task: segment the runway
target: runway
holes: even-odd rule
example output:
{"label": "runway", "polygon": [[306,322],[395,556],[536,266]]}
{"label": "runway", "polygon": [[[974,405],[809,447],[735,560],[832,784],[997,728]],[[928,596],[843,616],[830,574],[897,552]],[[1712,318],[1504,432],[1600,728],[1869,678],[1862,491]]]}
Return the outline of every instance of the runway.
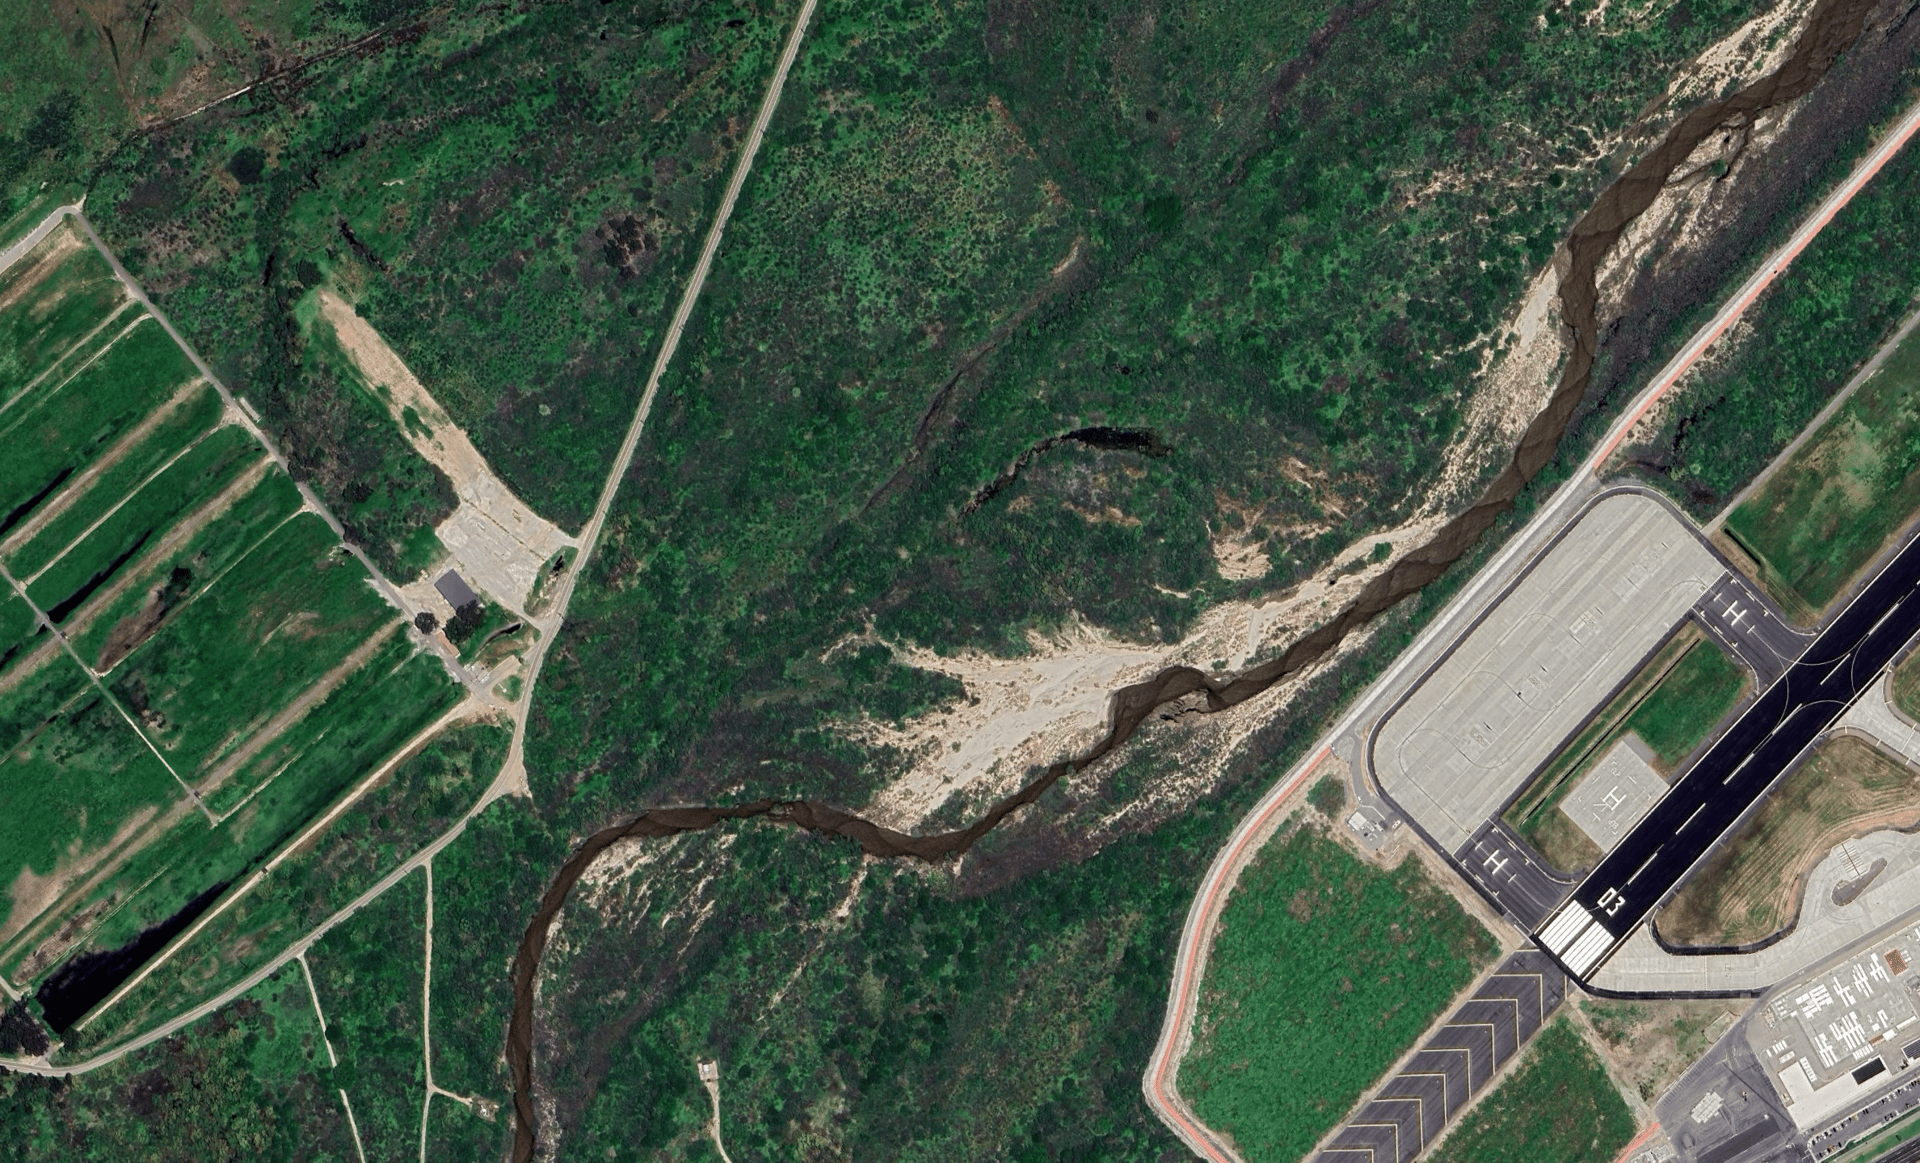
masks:
{"label": "runway", "polygon": [[1575,978],[1586,979],[1774,784],[1920,630],[1920,539],[1904,546],[1775,681],[1576,888],[1570,900],[1536,931],[1535,937]]}

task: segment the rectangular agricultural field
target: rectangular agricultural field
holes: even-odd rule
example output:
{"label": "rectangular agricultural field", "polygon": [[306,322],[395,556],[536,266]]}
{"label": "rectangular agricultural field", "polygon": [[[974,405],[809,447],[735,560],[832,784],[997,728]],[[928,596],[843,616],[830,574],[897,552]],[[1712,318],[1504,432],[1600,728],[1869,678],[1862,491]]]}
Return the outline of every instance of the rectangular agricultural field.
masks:
{"label": "rectangular agricultural field", "polygon": [[0,536],[10,531],[68,480],[114,449],[162,403],[196,375],[194,369],[176,344],[155,324],[145,321],[116,342],[104,355],[61,387],[35,396],[0,416],[0,438],[9,452],[0,459]]}
{"label": "rectangular agricultural field", "polygon": [[[54,653],[36,668],[8,675],[0,699],[0,819],[0,878],[11,887],[10,897],[1,905],[0,940],[8,940],[59,897],[63,879],[85,872],[140,828],[183,800],[183,790],[119,712],[65,653]],[[203,835],[204,817],[195,817]]]}
{"label": "rectangular agricultural field", "polygon": [[149,725],[149,733],[184,779],[195,783],[343,662],[374,632],[400,618],[369,584],[369,573],[341,544],[321,517],[304,513],[280,527],[214,586],[202,591],[166,628],[139,649],[116,675],[111,689]]}
{"label": "rectangular agricultural field", "polygon": [[417,639],[396,623],[392,630],[367,641],[365,661],[338,681],[304,713],[264,730],[217,765],[199,787],[211,811],[223,816],[251,800],[261,809],[276,810],[284,800],[323,802],[372,769],[459,700],[461,693],[437,658],[416,648]]}
{"label": "rectangular agricultural field", "polygon": [[131,564],[144,549],[160,543],[177,521],[208,504],[240,476],[268,459],[264,449],[245,428],[230,424],[211,433],[183,453],[105,515],[78,541],[39,567],[39,574],[28,573],[47,553],[36,542],[26,546],[14,574],[27,585],[28,596],[57,626],[65,623],[80,606]]}
{"label": "rectangular agricultural field", "polygon": [[128,298],[103,257],[70,226],[64,223],[0,276],[0,406],[4,406],[46,373],[63,357],[84,345],[80,342],[126,304]]}
{"label": "rectangular agricultural field", "polygon": [[59,553],[219,422],[223,406],[217,391],[205,383],[189,383],[141,422],[136,439],[81,473],[69,477],[28,515],[19,521],[0,545],[0,556],[15,577],[24,579],[37,573]]}
{"label": "rectangular agricultural field", "polygon": [[259,481],[249,486],[245,478],[211,502],[198,529],[188,529],[201,515],[191,516],[169,536],[187,535],[181,544],[160,543],[134,566],[134,570],[102,588],[63,626],[80,658],[104,675],[184,608],[189,599],[214,583],[276,528],[301,509],[301,498],[292,480],[276,467],[269,467]]}

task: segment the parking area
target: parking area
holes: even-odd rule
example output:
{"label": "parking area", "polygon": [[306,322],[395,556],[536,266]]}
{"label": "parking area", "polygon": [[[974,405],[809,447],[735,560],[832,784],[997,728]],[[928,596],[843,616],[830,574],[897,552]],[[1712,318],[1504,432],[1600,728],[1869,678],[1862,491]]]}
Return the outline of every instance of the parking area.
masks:
{"label": "parking area", "polygon": [[1658,501],[1636,493],[1616,493],[1596,502],[1384,720],[1372,740],[1371,759],[1382,788],[1443,850],[1460,856],[1478,830],[1671,632],[1726,571],[1689,525]]}

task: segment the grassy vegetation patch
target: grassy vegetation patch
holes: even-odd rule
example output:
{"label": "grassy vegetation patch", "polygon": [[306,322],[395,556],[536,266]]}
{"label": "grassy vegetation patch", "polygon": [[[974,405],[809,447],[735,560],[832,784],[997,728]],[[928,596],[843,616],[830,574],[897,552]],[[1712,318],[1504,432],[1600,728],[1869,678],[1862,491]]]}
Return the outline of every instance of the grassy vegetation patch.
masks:
{"label": "grassy vegetation patch", "polygon": [[287,474],[271,468],[259,483],[212,516],[181,547],[141,560],[118,593],[102,593],[65,628],[81,658],[100,671],[110,671],[123,657],[155,633],[183,607],[189,597],[220,579],[232,566],[246,557],[269,533],[301,509],[302,500],[297,488]]}
{"label": "grassy vegetation patch", "polygon": [[418,870],[330,932],[310,949],[307,956],[339,1065],[332,1072],[332,1082],[348,1092],[369,1163],[417,1159],[425,1078],[422,1020],[424,957],[425,873]]}
{"label": "grassy vegetation patch", "polygon": [[1563,1016],[1551,1022],[1524,1051],[1524,1060],[1456,1126],[1432,1157],[1435,1163],[1610,1163],[1633,1138],[1635,1120],[1598,1057],[1568,1018]]}
{"label": "grassy vegetation patch", "polygon": [[218,421],[223,404],[214,388],[203,384],[190,388],[152,421],[136,444],[120,453],[112,464],[99,466],[95,475],[50,496],[41,514],[56,505],[65,506],[36,530],[30,538],[7,552],[7,568],[22,581],[31,578],[116,507],[124,504],[151,477],[202,436]]}
{"label": "grassy vegetation patch", "polygon": [[31,607],[14,593],[9,590],[0,594],[0,676],[6,675],[13,667],[23,664],[46,639],[45,633]]}
{"label": "grassy vegetation patch", "polygon": [[1909,336],[1811,438],[1770,476],[1759,490],[1726,518],[1726,528],[1762,567],[1760,581],[1788,608],[1803,612],[1824,610],[1920,506],[1920,332]]}
{"label": "grassy vegetation patch", "polygon": [[1748,677],[1717,644],[1690,623],[1670,638],[1525,789],[1503,815],[1552,865],[1569,871],[1593,865],[1602,853],[1559,807],[1585,774],[1630,732],[1638,734],[1668,771],[1686,757],[1737,703],[1747,689]]}
{"label": "grassy vegetation patch", "polygon": [[1680,658],[1672,669],[1628,716],[1624,726],[1645,741],[1669,770],[1686,758],[1734,707],[1750,683],[1747,675],[1715,641],[1703,638]]}
{"label": "grassy vegetation patch", "polygon": [[164,542],[175,522],[208,502],[243,473],[266,458],[265,450],[243,428],[229,425],[210,434],[123,502],[28,584],[28,597],[57,624],[64,624],[91,597],[134,564],[144,549]]}
{"label": "grassy vegetation patch", "polygon": [[5,439],[10,453],[0,461],[0,531],[13,526],[69,476],[81,472],[195,373],[184,355],[160,327],[148,321],[133,329],[95,362],[55,392],[38,393],[24,405],[0,414],[0,439]]}
{"label": "grassy vegetation patch", "polygon": [[1202,988],[1193,1046],[1180,1071],[1179,1088],[1202,1120],[1228,1134],[1251,1163],[1300,1159],[1490,960],[1496,950],[1493,938],[1409,858],[1391,872],[1373,868],[1312,826],[1297,826],[1270,842],[1242,874],[1225,909]]}
{"label": "grassy vegetation patch", "polygon": [[1581,997],[1578,1003],[1591,1022],[1617,1072],[1644,1102],[1651,1103],[1704,1054],[1734,1015],[1727,1002],[1719,1000],[1627,1000]]}
{"label": "grassy vegetation patch", "polygon": [[[67,657],[55,654],[42,667],[16,679],[0,698],[0,850],[9,864],[0,877],[10,884],[23,871],[46,877],[63,862],[93,855],[124,825],[144,812],[159,812],[180,798],[183,791],[131,727]],[[16,927],[28,918],[12,916],[9,902],[8,928]]]}
{"label": "grassy vegetation patch", "polygon": [[134,1159],[159,1163],[247,1163],[267,1159],[301,1163],[357,1163],[345,1114],[328,1082],[329,1068],[300,967],[290,964],[239,999],[175,1035],[89,1073],[56,1079],[0,1072],[0,1133],[20,1163],[115,1163]]}
{"label": "grassy vegetation patch", "polygon": [[[60,227],[0,276],[0,301],[12,300],[0,313],[0,408],[5,406],[70,352],[87,333],[107,319],[126,300],[123,289],[100,254],[87,244],[61,258],[51,258],[52,252],[69,245],[71,227]],[[51,271],[44,269],[41,255],[58,265]]]}
{"label": "grassy vegetation patch", "polygon": [[377,652],[296,722],[288,726],[206,793],[210,809],[221,814],[233,809],[269,784],[342,786],[377,766],[379,762],[463,697],[460,687],[450,681],[438,656],[421,651],[409,633],[391,632]]}
{"label": "grassy vegetation patch", "polygon": [[302,514],[276,529],[217,585],[203,591],[119,670],[111,684],[116,693],[142,716],[178,771],[198,773],[243,743],[277,711],[287,706],[385,623],[399,617],[368,583],[367,570],[340,545],[324,521],[316,515]]}
{"label": "grassy vegetation patch", "polygon": [[1657,918],[1657,928],[1667,941],[1683,945],[1736,945],[1755,941],[1777,932],[1797,916],[1804,877],[1841,840],[1881,828],[1910,828],[1920,823],[1920,773],[1858,738],[1843,736],[1824,742],[1770,794],[1754,817],[1710,861],[1695,872]]}
{"label": "grassy vegetation patch", "polygon": [[[428,1119],[428,1158],[433,1159],[466,1160],[487,1160],[505,1156],[507,1142],[511,1137],[511,1107],[507,1106],[490,1121],[483,1119],[467,1105],[442,1095],[434,1095]],[[489,1095],[495,1101],[500,1101],[499,1096]]]}
{"label": "grassy vegetation patch", "polygon": [[[426,744],[303,849],[278,865],[273,875],[212,919],[205,929],[92,1026],[79,1033],[74,1050],[107,1043],[187,1010],[199,1000],[231,985],[389,872],[396,863],[448,828],[489,785],[506,753],[511,732],[496,724],[470,723],[451,727]],[[435,958],[459,956],[468,930],[456,927],[463,940],[443,942]],[[444,868],[436,887],[441,898],[460,887],[447,881]],[[441,1046],[439,1013],[434,1024],[436,1051]],[[495,1095],[498,1086],[482,1085],[473,1089]]]}

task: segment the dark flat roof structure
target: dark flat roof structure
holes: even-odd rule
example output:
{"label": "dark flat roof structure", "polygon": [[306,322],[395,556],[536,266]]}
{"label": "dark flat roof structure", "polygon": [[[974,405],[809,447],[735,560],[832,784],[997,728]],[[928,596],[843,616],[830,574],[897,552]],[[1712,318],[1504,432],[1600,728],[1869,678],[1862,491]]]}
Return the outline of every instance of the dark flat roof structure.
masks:
{"label": "dark flat roof structure", "polygon": [[446,572],[434,583],[436,589],[447,602],[456,610],[470,603],[478,600],[478,596],[457,572],[451,569]]}

